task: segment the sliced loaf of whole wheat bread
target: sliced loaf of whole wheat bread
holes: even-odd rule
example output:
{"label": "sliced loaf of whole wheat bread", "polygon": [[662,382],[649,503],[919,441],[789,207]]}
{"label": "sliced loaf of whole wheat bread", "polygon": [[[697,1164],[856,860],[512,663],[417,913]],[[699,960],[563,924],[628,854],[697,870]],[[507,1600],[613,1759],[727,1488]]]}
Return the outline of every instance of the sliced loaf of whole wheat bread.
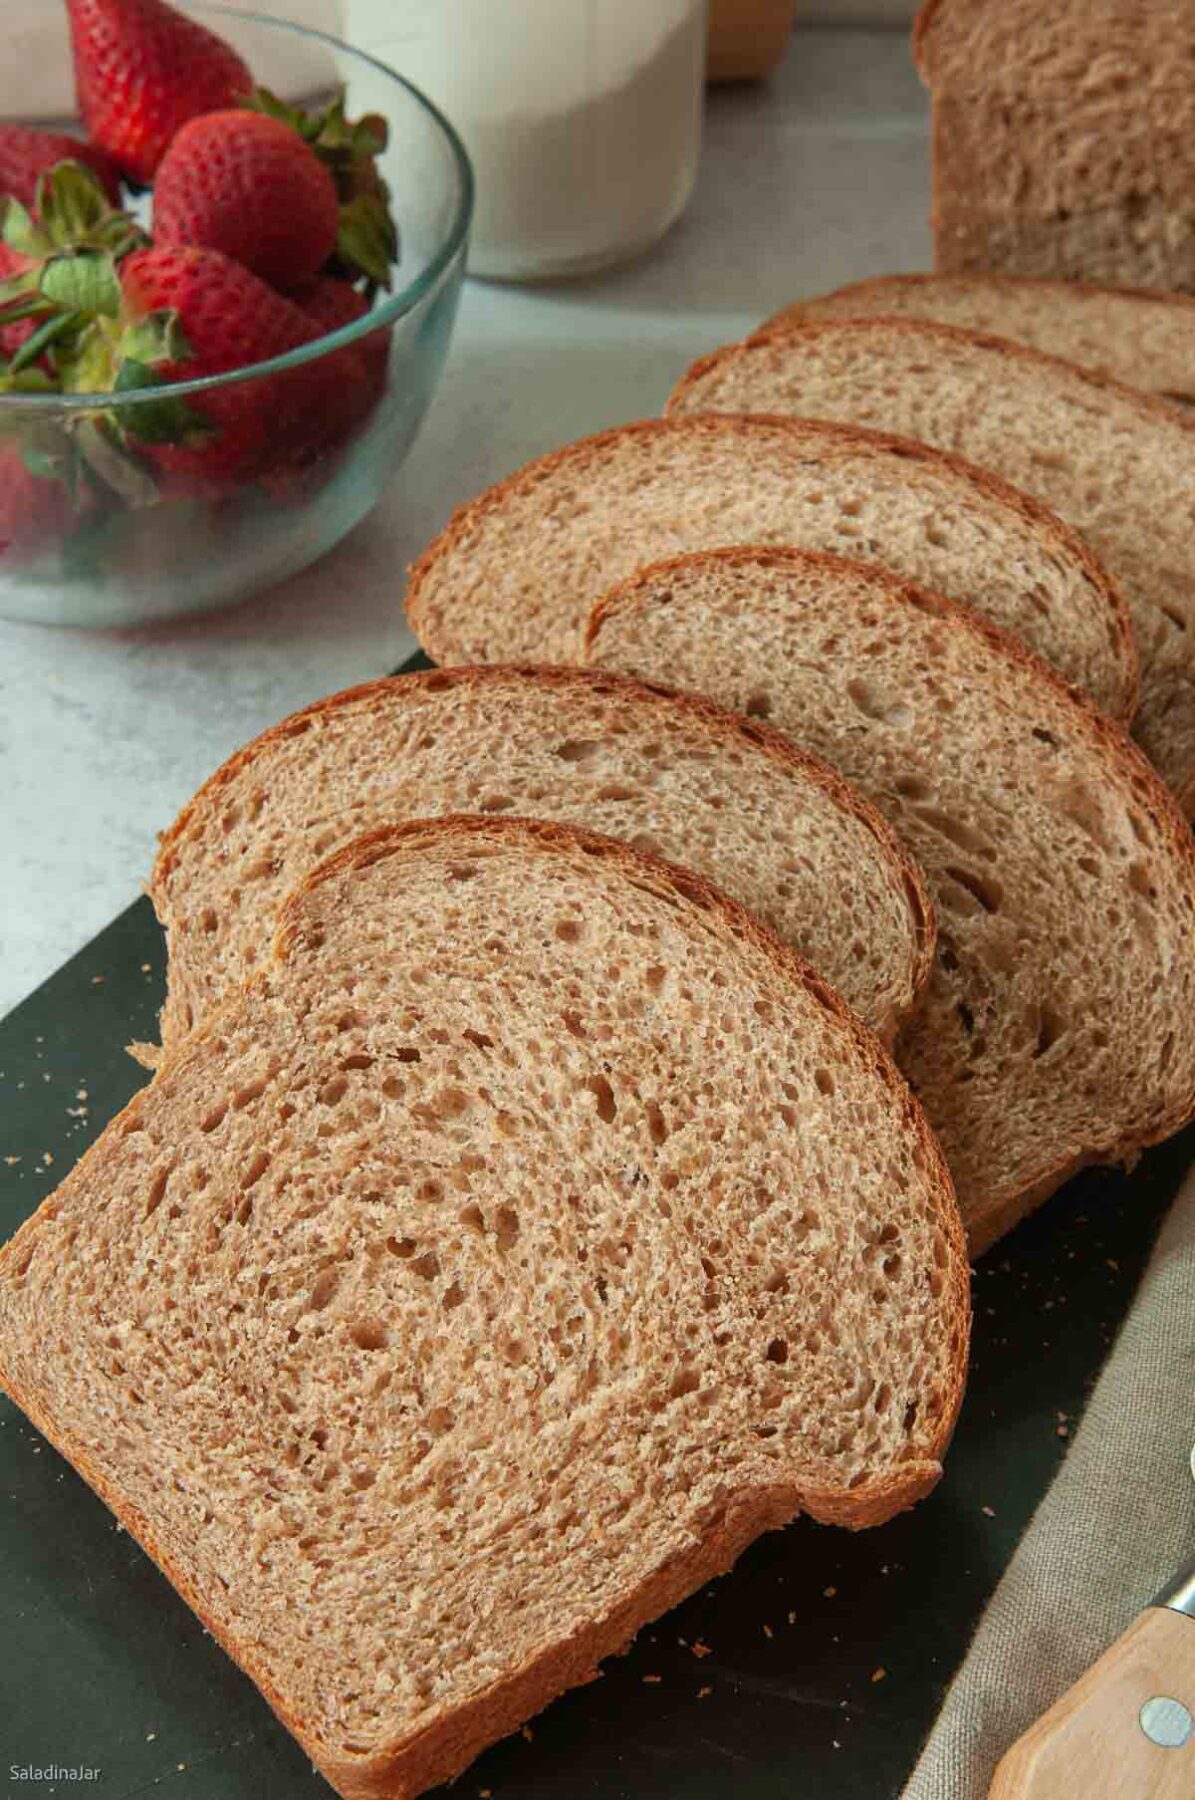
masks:
{"label": "sliced loaf of whole wheat bread", "polygon": [[836,765],[887,814],[926,870],[939,914],[938,950],[927,999],[898,1040],[897,1056],[938,1131],[956,1182],[972,1248],[978,1253],[1086,1161],[1117,1161],[1177,1130],[1195,1111],[1195,841],[1171,796],[1127,736],[1015,641],[945,600],[839,559],[746,548],[673,561],[635,575],[596,608],[588,642],[593,663],[668,680],[761,714]]}
{"label": "sliced loaf of whole wheat bread", "polygon": [[819,319],[882,316],[920,318],[973,330],[1022,343],[1160,397],[1185,402],[1195,401],[1195,298],[1138,288],[1117,288],[1082,282],[980,274],[951,276],[919,273],[886,276],[859,281],[827,294],[796,301],[773,316],[762,330],[782,329]]}
{"label": "sliced loaf of whole wheat bread", "polygon": [[1136,698],[1136,651],[1125,604],[1115,584],[1079,539],[1047,510],[999,480],[916,444],[853,428],[785,419],[710,418],[638,422],[574,443],[524,468],[461,510],[412,570],[406,606],[412,628],[437,663],[508,661],[579,662],[588,610],[610,584],[658,557],[726,545],[771,542],[839,552],[881,564],[968,603],[1017,633],[1118,717],[1130,717]]}
{"label": "sliced loaf of whole wheat bread", "polygon": [[206,783],[163,839],[149,890],[169,943],[169,993],[162,1020],[167,1049],[268,955],[277,908],[324,856],[380,825],[456,812],[514,813],[581,823],[695,869],[739,899],[803,954],[885,1040],[918,1000],[932,961],[933,911],[921,874],[885,820],[829,767],[771,728],[692,697],[680,697],[621,677],[574,669],[488,667],[414,674],[349,690],[294,715],[241,750]]}
{"label": "sliced loaf of whole wheat bread", "polygon": [[592,834],[515,820],[449,819],[373,834],[321,867],[286,907],[270,968],[188,1038],[0,1255],[0,1380],[35,1423],[106,1499],[348,1800],[406,1800],[454,1774],[735,1557],[746,1542],[802,1511],[850,1527],[880,1522],[933,1487],[961,1396],[968,1324],[967,1272],[959,1218],[937,1142],[884,1049],[791,951],[701,879]]}
{"label": "sliced loaf of whole wheat bread", "polygon": [[989,271],[1130,283],[1165,290],[1195,290],[1195,139],[1195,8],[1186,0],[947,0],[926,0],[913,32],[915,58],[933,98],[933,214],[936,268],[944,272]]}
{"label": "sliced loaf of whole wheat bread", "polygon": [[766,334],[701,360],[682,378],[669,403],[670,413],[793,413],[897,430],[988,467],[1042,499],[1082,534],[1121,583],[1137,629],[1143,680],[1135,735],[1187,808],[1195,808],[1195,420],[1176,408],[1024,346],[931,322],[883,318],[822,321]]}

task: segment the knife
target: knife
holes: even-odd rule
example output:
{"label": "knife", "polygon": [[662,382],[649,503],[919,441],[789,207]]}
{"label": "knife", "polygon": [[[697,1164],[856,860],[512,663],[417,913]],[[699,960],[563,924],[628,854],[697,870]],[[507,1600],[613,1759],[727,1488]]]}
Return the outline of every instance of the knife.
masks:
{"label": "knife", "polygon": [[[1107,1652],[1011,1748],[998,1765],[988,1800],[1195,1800],[1195,1562],[1176,1583],[1143,1612]],[[1195,1446],[1189,1460],[1195,1477]]]}

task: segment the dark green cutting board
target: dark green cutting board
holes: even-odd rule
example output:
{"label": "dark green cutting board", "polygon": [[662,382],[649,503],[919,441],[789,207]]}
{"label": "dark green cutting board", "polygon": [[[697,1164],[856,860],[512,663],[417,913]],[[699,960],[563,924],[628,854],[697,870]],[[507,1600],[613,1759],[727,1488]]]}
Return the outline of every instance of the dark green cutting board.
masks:
{"label": "dark green cutting board", "polygon": [[[491,1751],[455,1785],[454,1796],[522,1800],[889,1800],[898,1793],[981,1610],[1066,1445],[1058,1426],[1072,1427],[1129,1300],[1158,1224],[1195,1152],[1193,1132],[1144,1157],[1132,1176],[1090,1171],[996,1249],[977,1270],[974,1362],[967,1403],[941,1487],[922,1507],[880,1530],[855,1536],[801,1522],[756,1544],[730,1575],[648,1630],[603,1679],[559,1701],[526,1732]],[[0,1653],[0,1788],[10,1795],[91,1792],[122,1800],[164,1789],[206,1800],[285,1800],[330,1792],[254,1691],[96,1498],[7,1401],[0,1400],[0,1587],[6,1610]],[[10,1235],[145,1078],[121,1046],[154,1037],[163,984],[162,940],[147,901],[139,901],[0,1025],[0,1238]],[[100,1770],[96,1779],[30,1783],[20,1772],[49,1765]]]}

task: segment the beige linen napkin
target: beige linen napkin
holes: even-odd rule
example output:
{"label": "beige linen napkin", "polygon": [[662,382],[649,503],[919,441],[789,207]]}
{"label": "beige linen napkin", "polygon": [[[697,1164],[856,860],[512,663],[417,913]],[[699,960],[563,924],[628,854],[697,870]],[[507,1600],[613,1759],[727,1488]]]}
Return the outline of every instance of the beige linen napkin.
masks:
{"label": "beige linen napkin", "polygon": [[1195,1168],[1191,1170],[1169,1216],[1126,1321],[1104,1367],[1072,1446],[994,1593],[902,1800],[985,1800],[994,1770],[1005,1750],[1111,1643],[1195,1554],[1195,1491],[1187,1461],[1195,1436]]}

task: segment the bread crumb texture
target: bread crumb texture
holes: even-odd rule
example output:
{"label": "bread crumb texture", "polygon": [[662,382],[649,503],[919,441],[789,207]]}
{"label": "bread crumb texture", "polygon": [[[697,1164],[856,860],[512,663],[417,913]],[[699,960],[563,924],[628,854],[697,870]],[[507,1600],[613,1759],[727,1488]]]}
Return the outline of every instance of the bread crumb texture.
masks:
{"label": "bread crumb texture", "polygon": [[167,1048],[263,964],[281,900],[328,854],[376,827],[440,813],[518,814],[581,823],[696,870],[739,899],[799,950],[885,1038],[912,1009],[929,971],[933,911],[919,873],[886,822],[833,771],[769,727],[697,699],[674,696],[616,675],[565,669],[490,667],[409,675],[348,691],[288,719],[237,754],[205,785],[164,839],[150,889],[169,944],[169,994],[162,1023]]}
{"label": "bread crumb texture", "polygon": [[[734,544],[778,544],[843,554],[886,568],[970,604],[1019,636],[1116,714],[1128,716],[1135,698],[1136,660],[1123,598],[1085,545],[1050,512],[1008,485],[939,452],[853,425],[787,417],[736,417],[713,403],[703,416],[644,421],[581,440],[533,463],[462,509],[412,570],[406,605],[412,629],[439,664],[503,661],[516,656],[552,663],[583,662],[582,641],[590,608],[607,588],[655,559]],[[773,411],[784,413],[787,401],[779,394]]]}
{"label": "bread crumb texture", "polygon": [[1178,1129],[1195,1111],[1195,842],[1171,795],[1127,737],[1013,641],[942,599],[838,560],[781,551],[743,550],[676,560],[632,578],[597,608],[589,642],[593,661],[650,677],[666,669],[675,683],[753,709],[828,758],[884,811],[926,871],[938,912],[938,947],[926,1001],[898,1038],[897,1056],[937,1129],[953,1173],[974,1250],[982,1249],[1085,1161],[1116,1161]]}

